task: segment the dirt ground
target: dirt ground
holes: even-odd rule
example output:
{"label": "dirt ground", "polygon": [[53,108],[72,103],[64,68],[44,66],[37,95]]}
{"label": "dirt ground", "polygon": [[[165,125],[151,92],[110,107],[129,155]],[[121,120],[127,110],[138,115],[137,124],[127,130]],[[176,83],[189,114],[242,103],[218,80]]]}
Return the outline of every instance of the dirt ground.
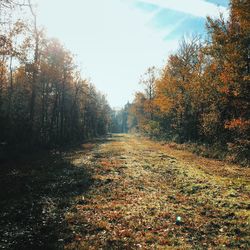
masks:
{"label": "dirt ground", "polygon": [[250,169],[196,156],[189,152],[173,149],[170,145],[151,141],[147,139],[133,135],[118,134],[106,139],[86,144],[66,152],[56,152],[39,160],[33,159],[30,163],[24,162],[20,170],[18,163],[11,163],[1,171],[1,186],[0,249],[183,249],[250,249]]}

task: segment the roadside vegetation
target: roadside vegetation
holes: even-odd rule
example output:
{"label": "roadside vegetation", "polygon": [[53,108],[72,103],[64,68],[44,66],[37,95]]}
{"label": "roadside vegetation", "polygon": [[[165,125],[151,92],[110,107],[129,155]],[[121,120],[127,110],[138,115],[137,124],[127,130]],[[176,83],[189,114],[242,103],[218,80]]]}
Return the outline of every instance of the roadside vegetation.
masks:
{"label": "roadside vegetation", "polygon": [[250,24],[249,14],[250,8],[250,1],[231,0],[230,5],[230,16],[228,20],[222,16],[218,19],[207,18],[207,34],[205,38],[197,36],[185,39],[180,42],[179,49],[169,57],[166,65],[160,71],[154,67],[150,67],[142,77],[141,83],[146,89],[142,92],[137,93],[130,109],[128,120],[129,124],[129,130],[142,133],[147,136],[183,144],[187,143],[186,149],[195,144],[196,152],[205,155],[240,163],[245,166],[249,166],[250,162],[250,90],[249,86],[250,76],[250,56],[249,52]]}

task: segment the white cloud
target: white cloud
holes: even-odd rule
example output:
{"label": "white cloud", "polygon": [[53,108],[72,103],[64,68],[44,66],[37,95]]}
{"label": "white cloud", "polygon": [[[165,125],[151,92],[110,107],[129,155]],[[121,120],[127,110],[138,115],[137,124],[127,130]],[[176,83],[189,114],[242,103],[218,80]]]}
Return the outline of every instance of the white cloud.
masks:
{"label": "white cloud", "polygon": [[190,14],[194,16],[200,17],[213,16],[211,17],[218,16],[220,12],[224,14],[227,18],[228,12],[227,8],[221,6],[219,7],[216,5],[212,3],[207,2],[203,0],[184,0],[180,1],[172,0],[143,0],[143,2],[157,5],[163,8],[165,8]]}

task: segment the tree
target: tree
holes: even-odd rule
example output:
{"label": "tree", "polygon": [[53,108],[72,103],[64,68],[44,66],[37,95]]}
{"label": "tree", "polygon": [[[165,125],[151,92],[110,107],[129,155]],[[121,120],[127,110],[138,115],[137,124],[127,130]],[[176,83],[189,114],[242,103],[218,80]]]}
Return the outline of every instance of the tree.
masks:
{"label": "tree", "polygon": [[249,17],[250,5],[249,1],[231,0],[230,5],[231,9],[229,21],[226,21],[222,18],[213,20],[209,17],[207,26],[211,39],[211,43],[208,49],[208,54],[212,57],[215,66],[218,92],[221,94],[224,106],[220,105],[221,122],[227,131],[224,140],[231,143],[231,148],[235,148],[235,151],[247,152],[250,147],[250,140],[249,136],[250,130],[250,116],[249,112],[250,108],[250,94],[249,83],[250,79],[249,75],[250,41],[250,19]]}
{"label": "tree", "polygon": [[250,1],[231,0],[230,5],[230,17],[227,21],[221,15],[218,19],[207,18],[208,40],[202,42],[198,36],[182,40],[177,51],[169,56],[167,64],[162,71],[161,76],[151,81],[149,76],[143,82],[146,87],[145,92],[136,94],[134,101],[130,110],[129,121],[131,126],[136,126],[140,132],[150,131],[149,135],[157,134],[182,143],[188,141],[200,142],[230,150],[231,160],[249,162],[250,138],[250,90],[249,86],[250,80],[250,15]]}
{"label": "tree", "polygon": [[153,65],[153,67],[149,67],[142,77],[141,78],[140,83],[145,87],[144,90],[145,95],[146,99],[144,105],[145,106],[144,109],[147,113],[148,115],[148,119],[153,120],[154,116],[154,103],[153,101],[155,97],[155,89],[156,73],[156,69]]}
{"label": "tree", "polygon": [[[53,147],[70,143],[82,141],[96,136],[105,135],[108,131],[110,127],[110,116],[111,110],[105,96],[96,90],[96,88],[86,79],[82,78],[75,64],[73,55],[56,39],[51,39],[47,38],[43,31],[38,29],[36,22],[36,15],[30,0],[28,0],[26,6],[29,10],[32,17],[32,22],[27,21],[24,26],[24,22],[19,21],[10,26],[9,32],[5,29],[1,30],[0,43],[0,119],[0,145],[5,145],[11,151],[15,146],[19,149],[33,149],[37,147]],[[15,3],[11,1],[6,1],[4,7],[9,9],[10,14],[13,10],[9,4]]]}

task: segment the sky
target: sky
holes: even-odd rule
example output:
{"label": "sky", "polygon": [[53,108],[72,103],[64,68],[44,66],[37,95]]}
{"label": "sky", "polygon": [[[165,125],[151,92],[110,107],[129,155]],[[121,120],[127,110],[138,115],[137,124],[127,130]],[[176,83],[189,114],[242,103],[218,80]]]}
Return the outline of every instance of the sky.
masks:
{"label": "sky", "polygon": [[205,34],[206,15],[217,17],[221,11],[226,17],[228,14],[228,0],[70,0],[36,0],[38,5],[37,10],[39,24],[45,28],[49,37],[56,37],[75,55],[77,63],[80,67],[83,77],[87,77],[100,91],[106,95],[111,107],[120,108],[133,100],[134,93],[142,88],[139,84],[139,80],[148,67],[155,66],[160,69],[165,65],[169,54],[174,52],[178,47],[178,43],[183,36],[189,36],[193,34]]}

